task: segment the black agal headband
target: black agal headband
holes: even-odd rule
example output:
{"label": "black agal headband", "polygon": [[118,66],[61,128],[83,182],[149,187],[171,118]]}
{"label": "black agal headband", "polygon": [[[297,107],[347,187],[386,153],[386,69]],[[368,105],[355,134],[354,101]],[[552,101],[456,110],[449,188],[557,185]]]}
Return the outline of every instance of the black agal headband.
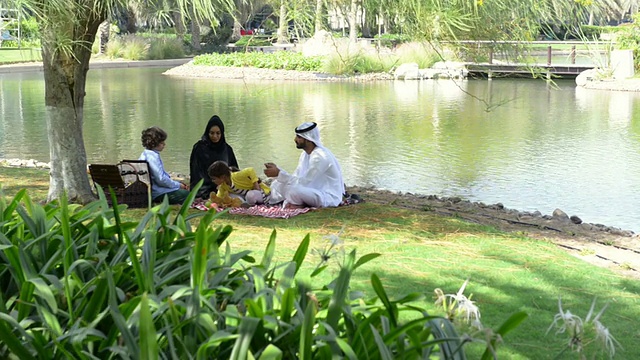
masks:
{"label": "black agal headband", "polygon": [[[313,129],[317,126],[317,123],[313,122],[314,123],[306,123],[299,126],[295,128],[295,132],[298,133],[303,133],[309,131]],[[302,126],[306,126],[305,128],[301,128]]]}

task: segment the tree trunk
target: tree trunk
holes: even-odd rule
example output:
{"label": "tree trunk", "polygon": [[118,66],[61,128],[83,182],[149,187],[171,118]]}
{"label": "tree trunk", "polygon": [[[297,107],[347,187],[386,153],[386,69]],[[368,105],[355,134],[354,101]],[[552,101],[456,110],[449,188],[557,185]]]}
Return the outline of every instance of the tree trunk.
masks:
{"label": "tree trunk", "polygon": [[110,33],[110,23],[107,21],[105,21],[100,24],[99,29],[99,53],[102,54],[106,53],[107,46],[109,41]]}
{"label": "tree trunk", "polygon": [[323,0],[316,0],[316,5],[315,24],[314,33],[318,33],[319,31],[323,29]]}
{"label": "tree trunk", "polygon": [[191,22],[192,44],[192,48],[197,51],[201,50],[201,44],[200,46],[201,39],[200,32],[201,34],[199,18],[195,16],[195,12],[193,8],[193,5],[189,5],[189,14],[191,18]]}
{"label": "tree trunk", "polygon": [[357,16],[358,4],[357,0],[351,0],[348,17],[349,29],[349,39],[351,43],[357,43]]}
{"label": "tree trunk", "polygon": [[179,11],[175,11],[171,13],[173,14],[172,15],[175,26],[176,34],[177,38],[181,40],[184,43],[186,31],[182,15]]}
{"label": "tree trunk", "polygon": [[286,1],[282,0],[280,5],[279,22],[277,41],[278,44],[284,44],[289,42],[288,31],[287,11],[285,2]]}
{"label": "tree trunk", "polygon": [[232,33],[230,41],[233,42],[237,42],[241,37],[241,31],[242,27],[240,23],[237,19],[234,19]]}
{"label": "tree trunk", "polygon": [[44,72],[45,88],[46,121],[48,132],[51,168],[48,201],[60,198],[65,192],[70,201],[86,204],[95,199],[87,176],[87,159],[83,136],[83,113],[86,79],[92,50],[84,44],[93,44],[99,25],[106,17],[97,18],[88,14],[79,20],[78,25],[73,29],[69,29],[70,34],[75,32],[77,41],[72,47],[72,54],[60,51],[55,27],[61,26],[59,22],[55,25],[42,25],[42,52]]}

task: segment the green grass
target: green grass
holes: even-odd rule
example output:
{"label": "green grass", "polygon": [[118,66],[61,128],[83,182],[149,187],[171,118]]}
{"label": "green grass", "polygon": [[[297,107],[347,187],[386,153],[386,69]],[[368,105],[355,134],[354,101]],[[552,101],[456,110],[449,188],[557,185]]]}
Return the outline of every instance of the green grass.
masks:
{"label": "green grass", "polygon": [[0,64],[8,64],[26,62],[34,62],[42,60],[40,49],[31,49],[33,48],[26,49],[4,48],[0,48]]}
{"label": "green grass", "polygon": [[[398,298],[410,292],[423,292],[431,299],[434,288],[441,288],[445,293],[454,294],[466,279],[470,280],[465,292],[481,309],[483,325],[496,329],[511,313],[523,310],[529,314],[528,319],[504,339],[505,343],[499,347],[499,359],[552,359],[561,352],[568,339],[562,335],[545,334],[558,310],[558,297],[562,296],[563,308],[584,319],[594,298],[597,298],[596,312],[608,301],[609,306],[600,320],[624,347],[616,352],[617,358],[628,359],[640,358],[640,347],[634,346],[640,338],[640,330],[635,319],[640,318],[640,282],[591,265],[576,258],[548,242],[500,232],[494,229],[423,211],[415,211],[366,203],[346,207],[321,209],[286,220],[225,214],[215,225],[229,224],[235,229],[228,241],[235,250],[250,249],[261,255],[273,229],[278,230],[276,261],[289,260],[306,233],[311,234],[311,249],[326,248],[327,240],[322,237],[344,230],[340,237],[347,252],[356,247],[359,256],[374,252],[382,253],[381,257],[365,265],[356,272],[352,286],[365,291],[371,274],[376,272],[392,298]],[[0,179],[5,195],[12,195],[27,184],[32,199],[45,200],[48,184],[47,171],[9,168],[0,168]],[[336,262],[341,257],[337,253],[330,261],[332,269],[313,282],[322,283],[337,272]],[[309,274],[319,262],[319,256],[312,255],[304,265],[303,272]],[[132,208],[124,213],[127,219],[139,219],[146,211]],[[585,348],[598,359],[607,357],[593,349],[597,343],[585,343]],[[469,359],[480,358],[480,348],[468,348]],[[579,358],[576,354],[565,354],[561,358]],[[431,304],[433,314],[439,310]]]}

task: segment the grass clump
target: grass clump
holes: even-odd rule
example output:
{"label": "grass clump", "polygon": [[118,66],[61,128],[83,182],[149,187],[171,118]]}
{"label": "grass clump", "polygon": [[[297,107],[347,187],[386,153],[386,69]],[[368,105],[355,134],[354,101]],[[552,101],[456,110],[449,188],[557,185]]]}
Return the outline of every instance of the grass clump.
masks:
{"label": "grass clump", "polygon": [[116,36],[111,39],[107,45],[106,55],[112,58],[122,58],[130,60],[154,60],[180,58],[185,56],[184,48],[181,41],[174,36],[163,34],[166,36],[145,36],[129,34],[130,35]]}

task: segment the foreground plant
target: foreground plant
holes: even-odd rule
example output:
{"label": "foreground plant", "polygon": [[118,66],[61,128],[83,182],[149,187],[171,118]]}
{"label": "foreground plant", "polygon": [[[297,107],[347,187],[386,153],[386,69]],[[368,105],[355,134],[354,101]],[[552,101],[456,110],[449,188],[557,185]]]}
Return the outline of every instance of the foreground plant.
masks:
{"label": "foreground plant", "polygon": [[559,312],[555,315],[552,323],[548,329],[547,334],[553,329],[556,329],[555,335],[566,334],[568,337],[567,345],[562,351],[559,356],[566,351],[570,349],[580,354],[582,358],[585,358],[590,344],[595,345],[596,351],[600,351],[606,353],[611,358],[615,357],[616,345],[622,348],[618,342],[604,325],[599,320],[608,306],[607,304],[593,317],[596,302],[595,298],[587,315],[584,320],[580,317],[571,313],[569,310],[563,311],[561,298],[558,298],[558,304]]}
{"label": "foreground plant", "polygon": [[[23,189],[10,202],[0,195],[0,357],[25,359],[112,358],[152,359],[163,358],[297,359],[364,358],[428,359],[433,356],[449,359],[464,359],[465,336],[459,336],[449,319],[430,314],[418,304],[425,295],[412,293],[396,299],[390,298],[376,273],[371,275],[371,297],[352,291],[350,285],[353,272],[381,254],[367,254],[357,258],[355,249],[345,254],[336,278],[324,285],[310,282],[327,267],[317,267],[310,277],[299,275],[310,246],[310,235],[304,237],[290,261],[274,261],[276,235],[273,231],[259,262],[248,251],[232,252],[227,239],[233,230],[228,226],[212,226],[220,215],[212,211],[190,214],[188,210],[197,190],[195,189],[179,210],[164,203],[152,208],[137,222],[122,222],[123,206],[109,208],[103,193],[98,201],[87,206],[68,205],[64,196],[60,202],[42,206],[31,201]],[[497,334],[505,334],[527,316],[519,313],[507,321]],[[197,217],[201,219],[195,230],[189,223]],[[339,236],[329,238],[334,247],[339,245]],[[488,346],[485,354],[489,359],[495,348]]]}

